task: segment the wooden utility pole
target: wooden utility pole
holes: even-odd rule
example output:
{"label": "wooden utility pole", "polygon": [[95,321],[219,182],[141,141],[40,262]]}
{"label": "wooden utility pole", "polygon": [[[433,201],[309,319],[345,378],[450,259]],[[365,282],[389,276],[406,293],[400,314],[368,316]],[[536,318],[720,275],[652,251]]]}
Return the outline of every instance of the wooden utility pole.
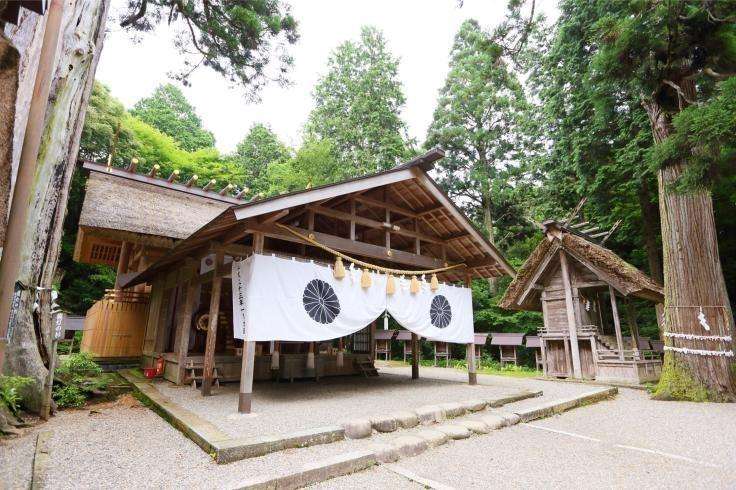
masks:
{"label": "wooden utility pole", "polygon": [[20,269],[26,218],[30,204],[37,159],[44,130],[45,117],[58,49],[64,2],[60,0],[50,0],[39,61],[19,163],[8,221],[0,266],[0,371],[4,363],[4,353],[14,322],[15,311],[11,311],[16,298],[20,294],[20,290],[16,290],[16,282]]}
{"label": "wooden utility pole", "polygon": [[204,358],[202,389],[202,395],[207,396],[211,395],[211,388],[213,380],[214,364],[214,360],[216,345],[217,332],[219,324],[219,312],[223,271],[224,253],[220,247],[215,254],[215,264],[214,275],[212,283],[209,313],[209,319]]}

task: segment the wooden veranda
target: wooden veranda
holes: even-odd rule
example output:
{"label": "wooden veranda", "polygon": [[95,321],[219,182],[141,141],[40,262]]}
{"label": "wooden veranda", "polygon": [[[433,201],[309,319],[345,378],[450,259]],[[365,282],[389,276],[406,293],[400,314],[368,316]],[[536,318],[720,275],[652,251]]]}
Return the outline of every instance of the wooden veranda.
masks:
{"label": "wooden veranda", "polygon": [[[277,377],[316,377],[335,374],[370,373],[375,355],[375,323],[347,339],[336,339],[337,348],[324,355],[317,352],[313,343],[242,342],[233,338],[231,292],[228,261],[254,254],[272,254],[328,263],[334,259],[330,254],[301,237],[307,237],[342,253],[386,267],[406,267],[423,270],[458,264],[463,266],[439,273],[439,281],[469,284],[472,278],[491,278],[514,274],[514,270],[491,243],[479,232],[440,189],[427,173],[444,153],[440,150],[433,150],[391,170],[334,184],[232,206],[185,239],[149,267],[123,283],[125,289],[148,283],[152,288],[143,348],[144,365],[152,365],[158,357],[165,360],[165,378],[180,384],[201,380],[203,395],[210,395],[213,382],[241,380],[239,411],[250,412],[253,380]],[[469,381],[475,384],[474,348],[468,343]],[[210,270],[202,265],[209,257],[214,262]],[[418,364],[415,359],[413,375],[418,377]]]}

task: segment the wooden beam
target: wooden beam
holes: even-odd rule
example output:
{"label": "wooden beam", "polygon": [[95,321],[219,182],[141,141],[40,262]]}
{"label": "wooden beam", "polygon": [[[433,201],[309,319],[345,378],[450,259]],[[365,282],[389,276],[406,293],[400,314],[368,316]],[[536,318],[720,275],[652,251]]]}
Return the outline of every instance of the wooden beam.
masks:
{"label": "wooden beam", "polygon": [[211,295],[209,311],[209,321],[205,347],[202,387],[202,395],[207,396],[211,395],[211,388],[213,380],[214,360],[217,332],[219,324],[219,314],[222,279],[222,273],[224,258],[224,254],[221,250],[216,252],[215,263],[214,278],[212,282]]}
{"label": "wooden beam", "polygon": [[568,264],[566,255],[564,250],[560,250],[559,254],[562,272],[563,282],[565,293],[565,297],[566,309],[570,342],[570,347],[573,369],[573,377],[578,379],[582,377],[579,347],[577,335],[577,329],[570,277]]}
{"label": "wooden beam", "polygon": [[622,362],[624,360],[623,345],[623,339],[621,330],[620,319],[618,311],[616,298],[615,291],[613,287],[609,285],[609,290],[612,312],[612,317],[613,315],[615,333],[618,351],[619,351],[619,358]]}
{"label": "wooden beam", "polygon": [[[329,247],[347,254],[356,255],[390,261],[415,267],[428,269],[442,267],[444,264],[442,260],[433,257],[418,255],[404,251],[391,249],[392,255],[388,258],[385,247],[352,240],[319,232],[313,232],[295,227],[289,227],[295,231],[305,235],[312,233],[317,241]],[[259,231],[268,236],[297,243],[308,243],[278,227],[272,225],[251,224],[249,228],[253,231]]]}
{"label": "wooden beam", "polygon": [[267,215],[260,216],[258,219],[259,222],[265,224],[275,222],[281,219],[289,214],[290,210],[288,209],[284,209]]}
{"label": "wooden beam", "polygon": [[176,383],[181,386],[185,377],[185,363],[188,352],[188,350],[193,309],[195,305],[198,301],[197,294],[199,290],[197,285],[193,280],[186,284],[185,300],[179,315],[176,352],[178,363],[178,371]]}
{"label": "wooden beam", "polygon": [[121,251],[120,251],[115,282],[114,289],[120,289],[121,277],[124,274],[128,272],[131,244],[130,242],[124,241],[121,246]]}
{"label": "wooden beam", "polygon": [[363,195],[361,195],[354,198],[357,201],[367,205],[384,209],[387,209],[411,218],[416,218],[417,216],[416,212],[407,209],[389,202],[386,202]]}
{"label": "wooden beam", "polygon": [[350,230],[349,234],[350,240],[356,241],[356,203],[354,199],[350,199]]}
{"label": "wooden beam", "polygon": [[[238,413],[251,413],[252,409],[252,391],[254,374],[255,350],[256,342],[244,340],[239,391],[238,408]],[[263,253],[264,249],[265,238],[262,233],[255,233],[253,237],[253,249],[255,253]]]}

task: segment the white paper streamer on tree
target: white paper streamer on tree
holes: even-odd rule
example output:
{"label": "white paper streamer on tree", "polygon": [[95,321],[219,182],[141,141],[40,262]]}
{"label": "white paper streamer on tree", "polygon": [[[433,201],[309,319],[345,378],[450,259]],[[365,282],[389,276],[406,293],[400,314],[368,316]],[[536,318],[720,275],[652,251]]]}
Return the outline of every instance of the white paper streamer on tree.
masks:
{"label": "white paper streamer on tree", "polygon": [[696,349],[684,348],[680,347],[664,346],[664,351],[671,351],[689,355],[714,356],[734,357],[733,351],[716,351]]}

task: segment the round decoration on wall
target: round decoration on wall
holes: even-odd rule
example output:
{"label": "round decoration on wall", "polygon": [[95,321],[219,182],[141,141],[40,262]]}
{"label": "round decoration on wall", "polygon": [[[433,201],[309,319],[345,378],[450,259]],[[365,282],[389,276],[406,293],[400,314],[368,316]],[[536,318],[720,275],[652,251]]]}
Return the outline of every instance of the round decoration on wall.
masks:
{"label": "round decoration on wall", "polygon": [[328,324],[332,322],[340,312],[340,303],[332,287],[326,282],[319,279],[312,279],[306,286],[303,293],[303,305],[306,312],[314,321],[324,324]]}
{"label": "round decoration on wall", "polygon": [[437,295],[432,300],[430,308],[430,318],[432,325],[438,328],[445,328],[450,324],[452,317],[451,305],[445,296],[441,295]]}

